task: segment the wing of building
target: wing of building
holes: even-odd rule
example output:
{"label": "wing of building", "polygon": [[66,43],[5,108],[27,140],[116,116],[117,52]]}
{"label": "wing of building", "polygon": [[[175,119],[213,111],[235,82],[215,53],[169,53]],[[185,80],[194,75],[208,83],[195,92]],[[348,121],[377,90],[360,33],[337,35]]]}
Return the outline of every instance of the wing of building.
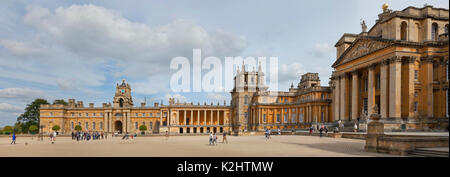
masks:
{"label": "wing of building", "polygon": [[376,23],[369,31],[358,34],[344,34],[335,46],[337,50],[337,59],[332,66],[334,69],[331,80],[333,91],[333,115],[336,120],[353,121],[361,118],[361,115],[369,115],[373,113],[379,113],[385,122],[386,130],[404,130],[408,129],[423,130],[431,128],[448,127],[448,76],[449,46],[448,33],[449,13],[448,9],[436,8],[427,5],[422,8],[408,7],[401,11],[392,11],[385,5]]}

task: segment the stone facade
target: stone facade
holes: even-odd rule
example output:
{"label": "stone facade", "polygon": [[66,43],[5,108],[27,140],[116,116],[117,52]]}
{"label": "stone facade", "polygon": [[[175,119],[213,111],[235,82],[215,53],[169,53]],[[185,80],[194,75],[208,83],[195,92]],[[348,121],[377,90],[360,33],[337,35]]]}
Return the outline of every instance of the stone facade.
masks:
{"label": "stone facade", "polygon": [[359,120],[362,114],[371,115],[375,106],[380,114],[386,130],[414,130],[443,129],[448,126],[448,70],[449,54],[448,27],[449,13],[448,9],[434,8],[430,5],[422,8],[409,7],[401,11],[394,11],[384,8],[376,23],[369,31],[358,34],[344,34],[335,46],[337,50],[337,61],[331,66],[335,69],[330,80],[333,91],[334,120],[352,121]]}

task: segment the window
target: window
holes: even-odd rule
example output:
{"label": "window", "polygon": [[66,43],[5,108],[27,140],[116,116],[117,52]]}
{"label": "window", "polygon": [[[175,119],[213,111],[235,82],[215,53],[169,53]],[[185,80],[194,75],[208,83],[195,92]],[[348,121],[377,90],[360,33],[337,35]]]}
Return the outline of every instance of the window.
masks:
{"label": "window", "polygon": [[449,28],[448,30],[449,26],[447,23],[445,26],[445,30],[444,28],[445,32],[445,33],[449,34],[448,33]]}
{"label": "window", "polygon": [[138,117],[138,113],[135,113],[135,116]]}
{"label": "window", "polygon": [[420,26],[417,22],[415,25],[415,31],[416,29],[415,35],[416,41],[419,42],[420,41],[419,37],[420,31]]}
{"label": "window", "polygon": [[152,117],[152,113],[149,113],[149,116]]}
{"label": "window", "polygon": [[414,73],[414,78],[416,82],[418,79],[418,70],[415,70]]}
{"label": "window", "polygon": [[263,101],[265,103],[267,103],[267,98],[264,98]]}
{"label": "window", "polygon": [[416,97],[418,97],[418,92],[415,92],[414,95]]}
{"label": "window", "polygon": [[364,91],[368,91],[368,80],[366,77],[364,80]]}
{"label": "window", "polygon": [[50,112],[50,116],[53,116],[53,114],[54,113]]}
{"label": "window", "polygon": [[284,114],[284,123],[288,123],[288,114]]}
{"label": "window", "polygon": [[85,122],[85,129],[88,130],[89,129],[88,122]]}
{"label": "window", "polygon": [[266,123],[266,114],[263,114],[263,122]]}
{"label": "window", "polygon": [[96,115],[96,113],[93,113],[94,118]]}
{"label": "window", "polygon": [[97,129],[96,128],[96,125],[94,121],[92,125],[93,125],[93,130]]}
{"label": "window", "polygon": [[367,112],[368,110],[368,98],[364,98],[363,101],[363,108],[365,113],[369,113]]}
{"label": "window", "polygon": [[74,113],[71,113],[71,116],[74,117]]}
{"label": "window", "polygon": [[400,37],[401,35],[401,40],[407,40],[407,24],[406,22],[402,22],[401,25],[401,33]]}
{"label": "window", "polygon": [[99,113],[101,114],[99,115],[103,117],[104,114],[103,113]]}
{"label": "window", "polygon": [[324,112],[321,112],[321,120],[320,118],[321,122],[324,122]]}
{"label": "window", "polygon": [[100,122],[100,129],[103,130],[103,122]]}
{"label": "window", "polygon": [[80,112],[78,115],[80,118],[82,116]]}
{"label": "window", "polygon": [[88,117],[88,113],[86,113],[86,117]]}
{"label": "window", "polygon": [[135,129],[138,129],[138,122],[135,122]]}
{"label": "window", "polygon": [[413,108],[414,112],[416,112],[418,111],[418,102],[414,102],[414,110]]}
{"label": "window", "polygon": [[296,116],[295,111],[293,115],[292,113],[292,117],[291,120],[292,118],[291,122],[293,123],[296,123]]}
{"label": "window", "polygon": [[380,75],[376,75],[376,89],[380,89]]}
{"label": "window", "polygon": [[248,104],[248,97],[249,96],[245,95],[244,104]]}
{"label": "window", "polygon": [[74,127],[74,122],[71,122],[71,128],[73,131]]}
{"label": "window", "polygon": [[278,124],[281,120],[280,114],[277,114],[276,116],[277,120],[276,118]]}
{"label": "window", "polygon": [[150,122],[149,127],[150,130],[152,130],[153,124],[153,122]]}
{"label": "window", "polygon": [[432,40],[438,40],[438,27],[437,23],[433,23],[432,26],[431,36]]}
{"label": "window", "polygon": [[284,102],[287,103],[288,101],[288,99],[286,97]]}
{"label": "window", "polygon": [[298,121],[301,123],[303,123],[303,114],[302,111],[299,115],[300,120]]}

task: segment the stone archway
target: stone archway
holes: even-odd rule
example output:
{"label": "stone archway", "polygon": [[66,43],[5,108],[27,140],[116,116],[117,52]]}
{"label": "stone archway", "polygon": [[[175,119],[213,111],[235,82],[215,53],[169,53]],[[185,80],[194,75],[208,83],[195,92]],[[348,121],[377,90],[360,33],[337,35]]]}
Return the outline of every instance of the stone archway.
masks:
{"label": "stone archway", "polygon": [[122,123],[121,121],[117,121],[113,124],[116,125],[114,127],[114,131],[116,131],[120,134],[123,132]]}

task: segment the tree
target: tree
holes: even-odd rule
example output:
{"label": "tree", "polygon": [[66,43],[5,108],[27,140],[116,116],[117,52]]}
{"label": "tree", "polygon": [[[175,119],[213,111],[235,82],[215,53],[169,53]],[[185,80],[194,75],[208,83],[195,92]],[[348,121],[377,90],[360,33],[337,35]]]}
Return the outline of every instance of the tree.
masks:
{"label": "tree", "polygon": [[143,132],[147,130],[147,127],[144,125],[140,125],[142,126],[139,126],[139,131],[140,129],[142,135],[143,134],[145,133]]}
{"label": "tree", "polygon": [[58,100],[54,100],[53,104],[62,104],[66,106],[69,104],[63,99],[56,99]]}
{"label": "tree", "polygon": [[52,127],[52,130],[56,131],[56,132],[60,130],[60,126],[58,125],[56,125]]}
{"label": "tree", "polygon": [[38,128],[37,125],[32,125],[27,129],[29,130],[31,134],[36,134],[34,133],[38,132]]}
{"label": "tree", "polygon": [[79,125],[77,125],[73,128],[77,131],[81,131],[82,129],[83,128]]}
{"label": "tree", "polygon": [[36,99],[31,103],[26,106],[25,111],[24,113],[20,115],[17,119],[17,123],[22,124],[21,126],[22,132],[28,132],[30,126],[33,125],[37,125],[39,128],[40,118],[40,105],[45,104],[50,104],[44,99],[38,99],[40,98]]}
{"label": "tree", "polygon": [[8,135],[12,133],[13,131],[13,127],[9,126],[5,126],[5,128],[4,126],[2,130],[4,134]]}

